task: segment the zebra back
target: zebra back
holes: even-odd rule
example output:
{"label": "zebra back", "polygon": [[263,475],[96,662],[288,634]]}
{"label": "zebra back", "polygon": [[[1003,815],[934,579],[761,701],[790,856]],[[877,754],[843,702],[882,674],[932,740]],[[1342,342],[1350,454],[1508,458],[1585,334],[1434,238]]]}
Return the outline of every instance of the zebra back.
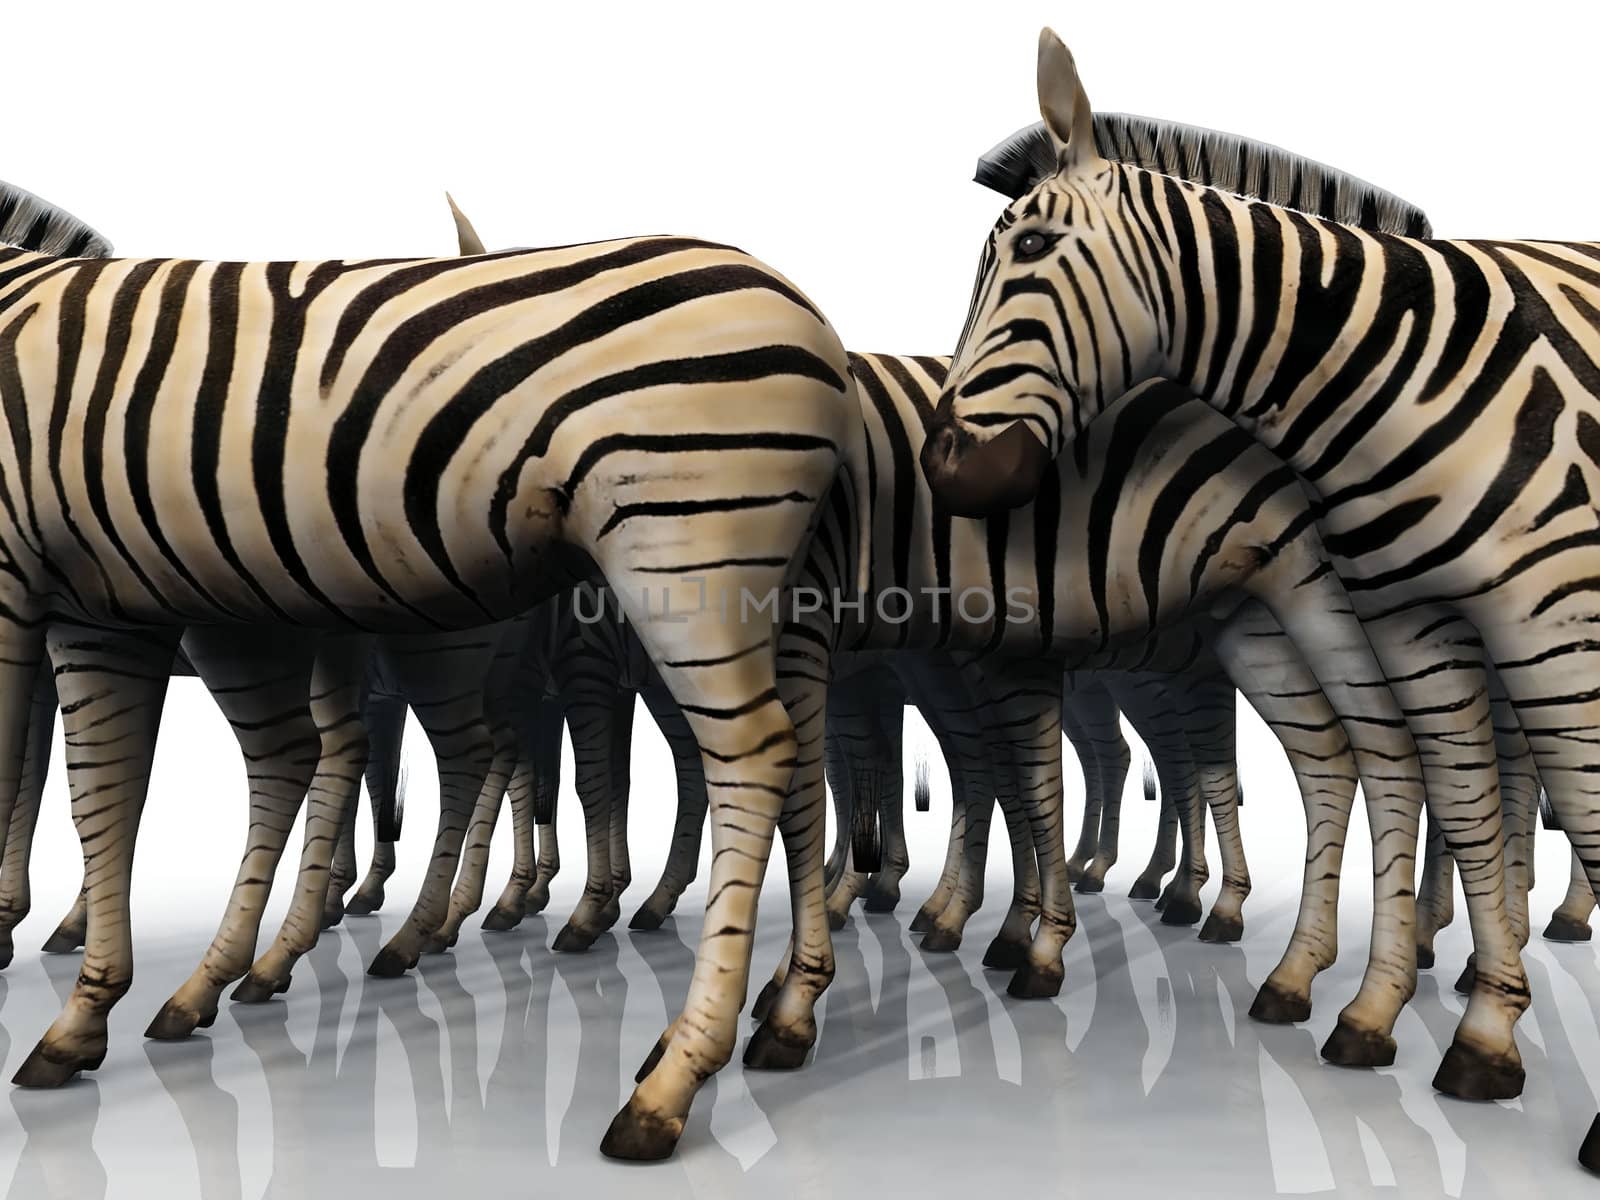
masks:
{"label": "zebra back", "polygon": [[[1431,237],[1431,226],[1421,208],[1354,175],[1260,141],[1192,125],[1122,113],[1094,113],[1095,142],[1104,158],[1372,231],[1420,238]],[[974,180],[1015,200],[1058,171],[1056,149],[1042,120],[1011,134],[979,158]]]}
{"label": "zebra back", "polygon": [[109,257],[113,251],[109,240],[81,220],[21,187],[0,181],[0,242],[16,248],[58,257]]}

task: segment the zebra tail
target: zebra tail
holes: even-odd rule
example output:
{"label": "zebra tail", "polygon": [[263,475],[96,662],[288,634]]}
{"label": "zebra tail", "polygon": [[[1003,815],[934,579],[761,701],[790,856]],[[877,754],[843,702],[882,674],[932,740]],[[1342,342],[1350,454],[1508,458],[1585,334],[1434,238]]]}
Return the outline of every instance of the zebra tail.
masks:
{"label": "zebra tail", "polygon": [[1539,793],[1539,809],[1542,827],[1548,831],[1560,831],[1562,828],[1560,820],[1545,788],[1541,785]]}
{"label": "zebra tail", "polygon": [[931,805],[931,788],[929,759],[925,752],[919,751],[915,757],[914,798],[915,810],[919,812],[929,812]]}
{"label": "zebra tail", "polygon": [[1151,760],[1147,758],[1143,761],[1142,776],[1142,783],[1144,799],[1148,802],[1155,802],[1159,797],[1156,774]]}
{"label": "zebra tail", "polygon": [[393,788],[386,788],[380,800],[376,823],[376,836],[379,841],[391,842],[399,840],[403,822],[405,794],[410,773],[407,765],[403,760],[398,768]]}
{"label": "zebra tail", "polygon": [[879,830],[877,797],[879,790],[870,780],[858,776],[852,789],[854,801],[851,816],[851,852],[854,870],[870,873],[880,870],[882,865],[882,848]]}

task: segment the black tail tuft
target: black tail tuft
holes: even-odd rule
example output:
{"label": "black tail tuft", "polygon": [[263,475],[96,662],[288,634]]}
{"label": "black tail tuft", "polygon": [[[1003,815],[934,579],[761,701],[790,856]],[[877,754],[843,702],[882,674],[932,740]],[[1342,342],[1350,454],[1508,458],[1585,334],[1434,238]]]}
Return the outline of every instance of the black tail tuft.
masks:
{"label": "black tail tuft", "polygon": [[384,789],[384,793],[380,798],[375,835],[379,841],[392,842],[399,840],[403,823],[405,795],[409,777],[409,767],[402,761],[398,768],[393,786]]}
{"label": "black tail tuft", "polygon": [[1559,817],[1554,808],[1546,789],[1541,785],[1539,795],[1539,808],[1542,827],[1548,831],[1560,831],[1562,827]]}
{"label": "black tail tuft", "polygon": [[1237,784],[1236,793],[1236,806],[1242,809],[1245,804],[1245,788],[1241,779]]}
{"label": "black tail tuft", "polygon": [[879,827],[877,797],[878,790],[870,780],[858,776],[853,782],[852,790],[854,801],[851,814],[851,853],[854,870],[869,873],[879,871],[882,865],[882,847]]}
{"label": "black tail tuft", "polygon": [[929,812],[931,804],[930,761],[925,753],[919,752],[915,759],[914,798],[915,811]]}
{"label": "black tail tuft", "polygon": [[1142,772],[1142,782],[1144,799],[1148,802],[1156,802],[1159,798],[1156,772],[1150,759],[1146,758],[1143,763]]}

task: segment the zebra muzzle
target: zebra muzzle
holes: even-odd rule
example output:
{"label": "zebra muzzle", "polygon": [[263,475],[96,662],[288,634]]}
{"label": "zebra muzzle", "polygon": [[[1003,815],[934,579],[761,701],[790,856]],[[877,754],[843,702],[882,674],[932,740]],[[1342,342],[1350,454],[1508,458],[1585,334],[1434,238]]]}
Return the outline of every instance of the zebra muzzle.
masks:
{"label": "zebra muzzle", "polygon": [[1019,421],[987,441],[979,443],[953,418],[933,424],[920,455],[920,464],[935,498],[956,516],[984,517],[1025,505],[1033,501],[1050,460],[1044,445]]}

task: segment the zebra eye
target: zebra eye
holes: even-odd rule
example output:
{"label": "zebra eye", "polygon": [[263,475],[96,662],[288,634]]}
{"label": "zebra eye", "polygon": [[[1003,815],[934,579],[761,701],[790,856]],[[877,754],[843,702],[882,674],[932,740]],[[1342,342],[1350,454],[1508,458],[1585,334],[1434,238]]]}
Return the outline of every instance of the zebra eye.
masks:
{"label": "zebra eye", "polygon": [[1049,246],[1049,241],[1043,234],[1033,231],[1022,233],[1014,242],[1013,246],[1014,254],[1017,259],[1024,261],[1030,261],[1038,258],[1046,252]]}

